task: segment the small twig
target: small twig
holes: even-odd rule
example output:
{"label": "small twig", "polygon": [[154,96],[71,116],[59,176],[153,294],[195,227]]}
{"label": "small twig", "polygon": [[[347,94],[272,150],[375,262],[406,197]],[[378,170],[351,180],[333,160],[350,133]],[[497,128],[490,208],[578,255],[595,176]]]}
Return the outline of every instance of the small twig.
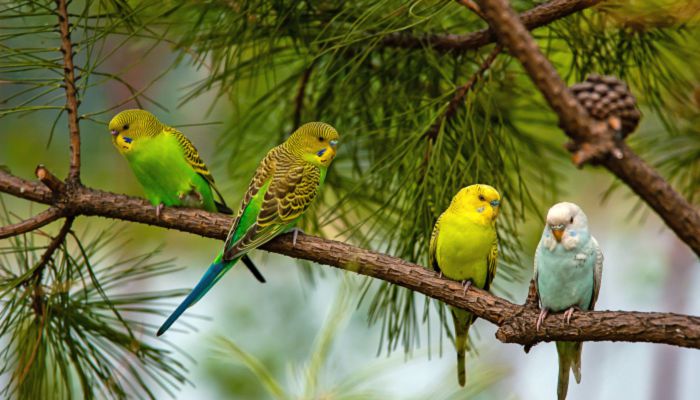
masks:
{"label": "small twig", "polygon": [[293,129],[298,128],[301,124],[301,120],[303,111],[305,94],[306,94],[306,89],[314,66],[314,62],[305,69],[305,70],[301,78],[298,90],[295,98],[294,121]]}
{"label": "small twig", "polygon": [[22,234],[39,228],[48,224],[60,218],[63,214],[59,208],[52,206],[46,210],[30,218],[15,224],[0,227],[0,239],[4,239],[10,237]]}
{"label": "small twig", "polygon": [[464,6],[466,7],[483,19],[484,19],[482,12],[478,5],[471,0],[456,0],[459,4]]}
{"label": "small twig", "polygon": [[502,49],[500,45],[497,45],[482,63],[479,68],[470,78],[465,84],[457,88],[453,96],[443,114],[437,118],[435,122],[431,126],[424,134],[423,136],[431,141],[435,141],[443,123],[454,116],[459,106],[463,101],[469,91],[472,90],[476,83],[490,67]]}
{"label": "small twig", "polygon": [[[466,34],[430,34],[422,36],[416,36],[400,32],[383,37],[380,44],[386,47],[395,47],[413,49],[423,49],[427,47],[439,52],[463,52],[480,48],[496,41],[496,36],[493,30],[488,29],[478,31]],[[521,14],[520,18],[528,30],[533,30],[600,3],[603,0],[554,0],[539,5]]]}
{"label": "small twig", "polygon": [[622,141],[618,142],[614,140],[615,135],[606,124],[592,120],[585,109],[579,104],[549,61],[540,50],[537,44],[506,0],[480,0],[481,8],[491,27],[497,34],[500,42],[508,48],[511,54],[519,60],[552,109],[558,114],[560,125],[566,134],[576,143],[576,147],[585,150],[582,156],[593,157],[624,182],[660,216],[664,221],[696,254],[700,256],[700,212],[677,192],[673,188],[662,176],[640,158]]}
{"label": "small twig", "polygon": [[75,217],[68,216],[65,220],[64,224],[59,232],[51,241],[42,255],[35,268],[32,277],[40,281],[45,267],[52,258],[54,253],[64,241],[72,226]]}
{"label": "small twig", "polygon": [[66,106],[70,136],[70,150],[71,154],[69,175],[67,180],[72,183],[80,184],[80,139],[78,107],[77,91],[73,58],[73,48],[71,39],[70,24],[68,19],[67,0],[56,0],[58,21],[61,39],[61,52],[63,55],[63,68],[66,99]]}

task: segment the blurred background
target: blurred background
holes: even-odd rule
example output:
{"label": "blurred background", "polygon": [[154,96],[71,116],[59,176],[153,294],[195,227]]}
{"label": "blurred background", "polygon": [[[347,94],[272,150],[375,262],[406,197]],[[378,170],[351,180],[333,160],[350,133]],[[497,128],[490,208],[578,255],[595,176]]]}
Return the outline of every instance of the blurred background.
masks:
{"label": "blurred background", "polygon": [[[526,298],[533,257],[548,206],[561,200],[581,204],[606,257],[598,309],[673,312],[700,316],[700,262],[663,222],[605,170],[588,166],[579,171],[569,161],[555,119],[515,62],[503,55],[455,117],[441,128],[431,172],[427,190],[400,182],[413,179],[421,163],[405,164],[404,158],[420,159],[425,150],[419,139],[452,95],[447,88],[464,83],[486,54],[486,49],[456,56],[440,54],[429,49],[363,58],[364,53],[351,53],[357,30],[375,28],[384,36],[399,30],[379,18],[393,10],[402,32],[473,31],[485,24],[453,1],[406,7],[394,2],[378,2],[372,15],[369,3],[357,2],[336,9],[320,1],[316,11],[355,21],[351,28],[317,27],[312,20],[292,16],[304,6],[290,7],[284,25],[265,24],[265,18],[282,19],[272,2],[230,2],[226,18],[222,1],[188,5],[165,1],[166,16],[138,2],[130,2],[139,27],[105,24],[110,34],[100,42],[100,57],[79,46],[78,64],[91,65],[90,57],[101,59],[95,66],[143,91],[140,105],[189,136],[212,172],[229,205],[237,205],[258,161],[299,122],[321,119],[335,125],[344,138],[324,196],[304,224],[307,233],[338,239],[424,263],[428,252],[424,234],[458,188],[476,182],[492,183],[504,193],[504,216],[499,220],[504,258],[495,282],[497,293],[519,304]],[[425,299],[373,284],[354,274],[259,251],[252,255],[269,282],[261,286],[243,269],[235,268],[160,341],[152,339],[154,329],[180,300],[179,293],[156,301],[161,314],[125,313],[140,321],[137,338],[167,349],[182,366],[187,381],[171,392],[153,384],[153,398],[192,398],[439,399],[547,399],[556,396],[557,358],[553,343],[541,343],[525,354],[520,346],[497,342],[493,324],[478,320],[471,334],[475,351],[467,356],[467,389],[457,387],[454,352],[434,311],[428,322],[421,320]],[[593,10],[537,31],[537,36],[560,71],[572,83],[591,72],[622,74],[639,100],[644,117],[630,143],[697,205],[700,144],[700,76],[697,3],[691,2],[652,2],[666,13],[632,0]],[[570,386],[568,399],[694,399],[700,391],[698,351],[662,345],[605,342],[584,344],[582,382]],[[110,287],[108,296],[192,288],[221,246],[220,242],[185,233],[98,218],[79,217],[73,229],[86,242],[106,231],[118,234],[96,249],[95,268],[145,254],[178,268],[165,274]],[[31,112],[20,108],[40,101],[15,95],[24,89],[11,78],[47,76],[42,68],[18,72],[3,60],[0,164],[22,178],[34,180],[34,168],[42,163],[59,177],[66,176],[69,152],[65,117],[50,109]],[[82,182],[87,186],[140,197],[143,193],[126,162],[113,147],[106,123],[118,111],[139,106],[124,83],[94,74],[81,93],[81,134],[83,154]],[[4,50],[56,45],[49,30],[14,38],[11,33],[52,16],[11,17],[3,31]],[[412,337],[387,336],[391,311],[377,312],[375,303],[383,291],[396,300],[390,308],[410,304],[417,321],[398,324]],[[34,215],[45,207],[2,195],[5,223]],[[301,94],[305,109],[296,110],[298,88],[311,65],[320,76],[309,79],[309,94]],[[0,15],[40,13],[41,8],[7,7]],[[275,29],[290,40],[260,44]],[[647,53],[620,46],[626,33],[629,46],[657,46]],[[2,269],[22,268],[6,251]],[[315,35],[316,56],[304,48],[304,38]],[[208,48],[203,36],[211,31],[222,42]],[[0,376],[2,387],[13,382],[11,367]],[[84,5],[93,14],[110,8],[106,6]],[[54,233],[61,226],[58,221],[41,230]],[[519,9],[531,8],[536,2],[514,2]],[[15,248],[19,243],[2,240],[2,249]],[[600,55],[617,54],[618,60],[600,61]],[[373,25],[365,26],[361,16],[374,17]],[[52,104],[64,104],[58,90]],[[119,369],[136,360],[115,362]],[[88,42],[89,33],[73,35]],[[362,102],[373,112],[360,113]],[[225,60],[238,63],[226,71]],[[395,70],[394,82],[383,84]],[[397,103],[395,111],[379,110]],[[626,51],[640,58],[621,56]],[[449,169],[449,182],[441,181]]]}

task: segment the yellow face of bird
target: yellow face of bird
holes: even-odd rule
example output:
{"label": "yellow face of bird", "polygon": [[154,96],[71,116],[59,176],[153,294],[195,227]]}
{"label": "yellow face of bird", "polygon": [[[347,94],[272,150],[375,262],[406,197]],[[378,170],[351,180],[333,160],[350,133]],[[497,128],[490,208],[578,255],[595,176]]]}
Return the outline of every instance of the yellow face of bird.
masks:
{"label": "yellow face of bird", "polygon": [[156,135],[162,131],[162,124],[154,115],[147,111],[138,109],[123,111],[116,115],[109,123],[109,130],[111,134],[113,143],[118,150],[122,153],[126,153],[130,151],[135,143],[141,138]]}
{"label": "yellow face of bird", "polygon": [[320,166],[329,166],[334,159],[339,141],[339,134],[331,125],[321,122],[311,122],[300,126],[290,137],[287,142],[291,149],[307,161]]}
{"label": "yellow face of bird", "polygon": [[495,221],[500,209],[501,198],[499,192],[494,188],[488,185],[482,184],[475,184],[461,189],[453,199],[450,208],[459,213],[468,213],[471,215],[477,215],[487,222],[491,222]]}

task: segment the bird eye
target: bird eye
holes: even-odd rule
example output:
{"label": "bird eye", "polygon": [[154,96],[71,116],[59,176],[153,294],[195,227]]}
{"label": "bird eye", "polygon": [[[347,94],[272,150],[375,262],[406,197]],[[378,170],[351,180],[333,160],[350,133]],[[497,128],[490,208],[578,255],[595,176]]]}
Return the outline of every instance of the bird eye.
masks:
{"label": "bird eye", "polygon": [[126,124],[123,126],[123,130],[128,130],[129,128],[129,124]]}
{"label": "bird eye", "polygon": [[573,223],[574,222],[574,218],[572,216],[570,219],[570,223]]}
{"label": "bird eye", "polygon": [[485,201],[485,197],[483,195],[479,195],[479,200],[481,201]]}
{"label": "bird eye", "polygon": [[318,138],[319,142],[323,142],[324,141],[324,137],[320,136]]}

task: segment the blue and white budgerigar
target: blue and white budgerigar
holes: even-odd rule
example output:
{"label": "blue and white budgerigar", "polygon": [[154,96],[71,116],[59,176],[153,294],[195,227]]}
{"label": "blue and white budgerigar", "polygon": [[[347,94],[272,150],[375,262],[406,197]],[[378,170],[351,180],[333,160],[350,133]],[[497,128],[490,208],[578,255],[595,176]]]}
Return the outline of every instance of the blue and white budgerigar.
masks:
{"label": "blue and white budgerigar", "polygon": [[[566,201],[552,206],[547,215],[546,225],[535,254],[534,277],[541,311],[536,324],[538,330],[549,312],[565,312],[567,324],[575,310],[593,310],[598,297],[601,281],[603,262],[603,256],[597,241],[589,232],[587,217],[578,205]],[[581,360],[582,342],[556,342],[559,364],[557,392],[559,400],[566,399],[570,369],[573,373],[578,384],[581,379]]]}

